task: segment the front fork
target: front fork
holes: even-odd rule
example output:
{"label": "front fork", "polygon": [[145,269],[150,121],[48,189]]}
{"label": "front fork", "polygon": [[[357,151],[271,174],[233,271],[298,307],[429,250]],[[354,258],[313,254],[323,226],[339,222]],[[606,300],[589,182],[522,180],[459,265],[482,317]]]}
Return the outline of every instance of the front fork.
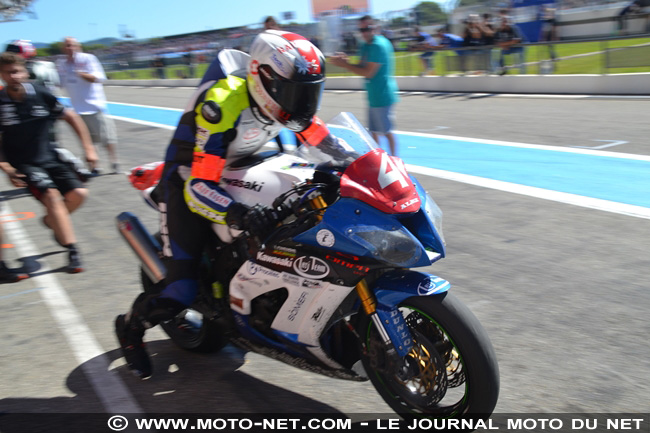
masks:
{"label": "front fork", "polygon": [[356,286],[356,290],[361,302],[362,307],[364,311],[370,318],[378,331],[383,342],[387,349],[388,356],[402,358],[408,354],[413,347],[413,341],[409,329],[403,316],[397,307],[386,309],[378,306],[374,295],[365,280],[361,280]]}

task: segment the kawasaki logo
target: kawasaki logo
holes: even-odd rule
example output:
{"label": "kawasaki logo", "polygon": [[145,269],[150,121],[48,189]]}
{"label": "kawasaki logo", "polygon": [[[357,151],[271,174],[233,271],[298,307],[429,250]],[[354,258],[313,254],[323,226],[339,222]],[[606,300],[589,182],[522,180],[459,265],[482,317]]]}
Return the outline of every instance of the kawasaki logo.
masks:
{"label": "kawasaki logo", "polygon": [[265,262],[281,266],[291,267],[294,259],[274,256],[268,255],[262,252],[257,252],[257,261]]}
{"label": "kawasaki logo", "polygon": [[220,179],[227,185],[230,186],[247,189],[254,191],[260,192],[262,189],[264,184],[263,182],[259,183],[257,181],[249,182],[251,181],[246,181],[239,179],[235,179],[224,178]]}

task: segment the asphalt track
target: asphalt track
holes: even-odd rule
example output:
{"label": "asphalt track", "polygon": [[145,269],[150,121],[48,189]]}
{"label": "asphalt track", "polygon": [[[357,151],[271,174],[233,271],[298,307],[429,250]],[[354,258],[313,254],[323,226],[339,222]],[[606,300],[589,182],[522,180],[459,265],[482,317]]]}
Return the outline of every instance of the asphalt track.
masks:
{"label": "asphalt track", "polygon": [[[399,152],[444,211],[448,257],[426,270],[450,280],[453,292],[471,308],[489,332],[500,362],[501,390],[498,413],[614,412],[647,412],[650,399],[650,326],[645,318],[650,309],[649,268],[648,135],[649,100],[618,98],[563,98],[404,94],[397,110],[397,128],[401,131]],[[12,266],[22,265],[33,275],[29,280],[0,286],[0,307],[3,311],[0,396],[0,412],[113,412],[200,412],[204,413],[337,412],[348,414],[391,412],[369,384],[329,379],[231,348],[214,355],[198,355],[176,349],[157,328],[147,334],[156,372],[149,381],[139,382],[125,370],[111,329],[114,316],[126,310],[139,290],[137,264],[115,230],[114,216],[127,209],[138,214],[152,231],[156,226],[156,215],[146,207],[122,175],[104,175],[90,181],[90,199],[73,217],[88,271],[79,275],[61,273],[66,257],[40,222],[41,209],[34,200],[1,177],[5,255]],[[117,120],[123,168],[161,159],[172,131],[159,120],[147,120],[158,125]],[[182,109],[191,89],[141,89],[110,87],[106,89],[110,102]],[[341,110],[366,118],[364,94],[327,92],[320,115],[326,120]],[[65,124],[60,132],[68,148],[80,150]]]}

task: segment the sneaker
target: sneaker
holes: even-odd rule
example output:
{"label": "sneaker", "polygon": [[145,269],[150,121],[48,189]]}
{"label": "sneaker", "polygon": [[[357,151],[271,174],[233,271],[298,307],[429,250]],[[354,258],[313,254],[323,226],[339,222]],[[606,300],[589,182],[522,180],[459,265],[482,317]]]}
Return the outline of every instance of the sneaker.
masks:
{"label": "sneaker", "polygon": [[125,315],[118,315],[115,320],[115,330],[117,338],[121,348],[122,353],[127,363],[128,367],[134,374],[142,379],[148,379],[152,374],[152,367],[149,356],[146,350],[142,337],[144,333],[142,330],[135,329],[131,326],[126,324]]}
{"label": "sneaker", "polygon": [[17,282],[29,278],[28,274],[11,269],[7,268],[3,262],[0,266],[0,284],[8,283],[12,283]]}
{"label": "sneaker", "polygon": [[83,269],[80,258],[80,254],[76,248],[69,248],[69,263],[66,268],[66,272],[71,273],[79,273],[83,271]]}
{"label": "sneaker", "polygon": [[119,172],[119,164],[117,163],[113,163],[111,164],[112,170],[111,174],[118,174]]}

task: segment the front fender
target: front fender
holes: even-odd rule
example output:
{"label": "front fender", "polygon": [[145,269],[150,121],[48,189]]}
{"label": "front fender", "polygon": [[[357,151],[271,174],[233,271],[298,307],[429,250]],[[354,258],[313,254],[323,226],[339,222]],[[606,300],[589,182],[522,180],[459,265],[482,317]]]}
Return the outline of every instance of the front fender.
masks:
{"label": "front fender", "polygon": [[385,273],[376,280],[372,286],[374,292],[379,306],[383,309],[391,309],[395,308],[404,300],[413,296],[429,296],[439,294],[448,291],[451,286],[449,282],[437,276],[431,274],[410,270],[394,270]]}

